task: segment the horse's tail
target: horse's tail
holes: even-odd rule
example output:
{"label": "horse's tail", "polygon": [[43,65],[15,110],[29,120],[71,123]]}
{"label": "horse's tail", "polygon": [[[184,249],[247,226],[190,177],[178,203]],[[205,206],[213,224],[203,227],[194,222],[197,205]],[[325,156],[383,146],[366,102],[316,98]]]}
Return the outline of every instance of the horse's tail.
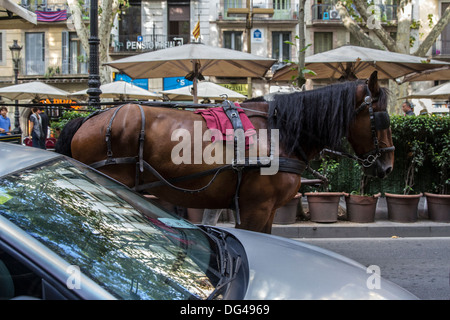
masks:
{"label": "horse's tail", "polygon": [[84,117],[79,117],[81,118],[76,118],[70,121],[66,124],[62,130],[58,139],[55,146],[55,150],[56,152],[67,156],[72,157],[71,146],[72,139],[77,131],[83,123]]}

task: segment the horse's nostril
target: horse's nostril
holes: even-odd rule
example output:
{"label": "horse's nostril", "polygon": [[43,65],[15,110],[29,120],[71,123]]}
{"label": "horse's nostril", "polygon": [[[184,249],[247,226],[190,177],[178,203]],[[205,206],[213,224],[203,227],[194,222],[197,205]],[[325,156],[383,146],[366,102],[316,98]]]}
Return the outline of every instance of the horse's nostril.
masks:
{"label": "horse's nostril", "polygon": [[389,175],[392,171],[392,167],[391,166],[389,167],[385,170],[386,175]]}

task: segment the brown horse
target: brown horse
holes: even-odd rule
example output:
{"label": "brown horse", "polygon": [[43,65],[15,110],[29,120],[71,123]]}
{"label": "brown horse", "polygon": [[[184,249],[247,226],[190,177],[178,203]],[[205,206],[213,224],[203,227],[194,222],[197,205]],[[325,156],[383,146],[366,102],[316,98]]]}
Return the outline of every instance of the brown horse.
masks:
{"label": "brown horse", "polygon": [[[355,159],[364,164],[366,175],[384,177],[393,169],[394,155],[388,116],[386,112],[387,91],[379,86],[375,72],[368,81],[345,82],[310,91],[276,95],[272,102],[261,99],[249,100],[240,104],[258,132],[269,128],[268,138],[275,132],[279,132],[279,140],[265,142],[264,137],[256,137],[253,145],[258,147],[258,155],[279,157],[279,170],[274,174],[262,174],[261,170],[273,164],[246,166],[230,165],[231,160],[216,147],[225,145],[223,141],[211,143],[210,139],[203,139],[203,134],[207,131],[206,124],[202,116],[191,111],[162,107],[151,107],[129,104],[103,111],[94,116],[68,124],[63,130],[57,144],[56,150],[95,167],[117,180],[177,205],[190,208],[206,208],[213,209],[228,208],[237,203],[240,216],[236,227],[270,234],[275,211],[296,195],[301,185],[301,173],[313,157],[324,148],[335,148],[341,141],[343,137],[347,137],[356,154]],[[152,184],[152,182],[167,179],[171,184]],[[194,159],[196,152],[202,155],[200,163]],[[174,136],[174,132],[189,134],[184,136],[179,134]]]}

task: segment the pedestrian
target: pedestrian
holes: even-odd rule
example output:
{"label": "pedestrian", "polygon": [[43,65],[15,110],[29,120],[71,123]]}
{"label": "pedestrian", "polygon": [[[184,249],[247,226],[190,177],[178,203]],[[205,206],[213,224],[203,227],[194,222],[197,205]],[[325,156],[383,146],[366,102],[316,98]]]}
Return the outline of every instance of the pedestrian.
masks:
{"label": "pedestrian", "polygon": [[413,111],[413,108],[411,103],[407,101],[405,101],[402,105],[402,109],[406,116],[413,116],[415,115]]}
{"label": "pedestrian", "polygon": [[39,116],[41,117],[41,121],[42,129],[43,134],[40,139],[41,147],[41,148],[46,149],[46,140],[48,136],[48,131],[49,119],[47,115],[44,111],[44,108],[40,107],[38,108]]}
{"label": "pedestrian", "polygon": [[5,106],[1,106],[3,107],[0,107],[0,136],[10,135],[11,133],[11,122],[9,118],[7,116],[8,110]]}
{"label": "pedestrian", "polygon": [[33,109],[32,107],[32,114],[30,117],[30,126],[32,145],[34,147],[44,149],[46,145],[42,146],[41,143],[41,138],[43,135],[41,118],[38,111],[38,108],[34,107]]}

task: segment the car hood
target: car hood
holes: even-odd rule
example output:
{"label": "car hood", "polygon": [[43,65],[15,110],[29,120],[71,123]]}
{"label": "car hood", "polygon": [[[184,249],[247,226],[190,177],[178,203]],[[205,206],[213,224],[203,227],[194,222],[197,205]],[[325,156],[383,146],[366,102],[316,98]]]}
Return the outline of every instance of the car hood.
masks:
{"label": "car hood", "polygon": [[60,157],[61,155],[54,152],[46,151],[42,149],[29,147],[25,147],[21,145],[14,144],[5,142],[0,142],[0,153],[2,156],[2,165],[0,168],[0,176],[8,174],[14,171],[21,170],[28,167],[50,159]]}
{"label": "car hood", "polygon": [[232,234],[241,242],[245,249],[249,265],[249,282],[245,299],[281,300],[294,299],[397,299],[405,300],[418,299],[413,294],[385,279],[378,277],[378,273],[373,273],[372,268],[367,268],[355,261],[331,251],[297,241],[265,234],[230,228],[220,228]]}

